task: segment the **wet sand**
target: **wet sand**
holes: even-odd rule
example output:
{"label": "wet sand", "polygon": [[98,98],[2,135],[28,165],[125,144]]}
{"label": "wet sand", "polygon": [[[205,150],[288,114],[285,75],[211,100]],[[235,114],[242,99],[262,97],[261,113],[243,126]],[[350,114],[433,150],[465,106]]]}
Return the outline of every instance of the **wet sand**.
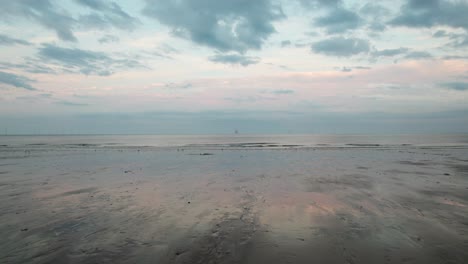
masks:
{"label": "wet sand", "polygon": [[238,146],[226,149],[195,146],[187,149],[114,147],[96,148],[90,145],[60,147],[32,146],[27,148],[1,146],[0,154],[0,263],[380,263],[468,263],[468,147],[365,146],[300,148],[293,146],[275,146],[268,148]]}

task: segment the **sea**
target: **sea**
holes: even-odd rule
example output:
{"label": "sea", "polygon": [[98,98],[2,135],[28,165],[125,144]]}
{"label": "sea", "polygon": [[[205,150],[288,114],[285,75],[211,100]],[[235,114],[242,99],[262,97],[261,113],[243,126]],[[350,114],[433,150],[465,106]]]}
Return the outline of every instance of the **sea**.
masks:
{"label": "sea", "polygon": [[411,134],[389,135],[343,134],[310,134],[298,135],[294,134],[278,135],[258,135],[234,134],[232,135],[15,135],[6,135],[0,136],[0,148],[29,148],[52,147],[156,147],[183,148],[197,147],[220,148],[290,148],[319,147],[377,147],[404,146],[433,146],[464,147],[468,146],[468,134],[427,134],[421,135]]}

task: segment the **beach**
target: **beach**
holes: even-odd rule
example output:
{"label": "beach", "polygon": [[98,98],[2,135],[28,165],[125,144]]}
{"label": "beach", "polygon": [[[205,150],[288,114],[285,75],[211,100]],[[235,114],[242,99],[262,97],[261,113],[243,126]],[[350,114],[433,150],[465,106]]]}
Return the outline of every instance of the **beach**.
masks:
{"label": "beach", "polygon": [[173,144],[171,140],[161,139],[158,145],[114,142],[103,140],[65,139],[57,143],[51,139],[3,138],[0,146],[0,263],[293,263],[467,263],[468,256],[468,145],[459,143],[412,144],[401,142],[389,144],[356,141],[333,144],[329,142],[304,145],[305,139],[279,141],[239,138],[226,142],[220,139],[194,144],[188,141],[183,144]]}

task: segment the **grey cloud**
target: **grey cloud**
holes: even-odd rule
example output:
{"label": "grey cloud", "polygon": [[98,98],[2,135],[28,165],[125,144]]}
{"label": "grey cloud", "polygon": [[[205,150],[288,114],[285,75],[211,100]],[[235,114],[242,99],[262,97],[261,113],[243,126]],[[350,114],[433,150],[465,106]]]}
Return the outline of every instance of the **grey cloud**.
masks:
{"label": "grey cloud", "polygon": [[327,13],[324,15],[313,20],[315,26],[326,28],[325,29],[328,34],[342,33],[359,28],[366,25],[370,29],[375,32],[382,31],[386,28],[386,26],[382,19],[388,17],[390,13],[389,9],[382,5],[374,3],[368,3],[359,9],[354,8],[350,9],[345,6],[344,1],[340,0],[329,1],[325,0],[299,0],[305,8],[322,9]]}
{"label": "grey cloud", "polygon": [[180,52],[179,50],[168,44],[164,43],[158,46],[158,49],[165,53],[170,54],[179,54]]}
{"label": "grey cloud", "polygon": [[248,66],[252,64],[256,64],[261,60],[257,57],[253,57],[235,54],[218,54],[209,58],[210,61],[217,63],[236,65]]}
{"label": "grey cloud", "polygon": [[98,39],[98,42],[102,44],[115,42],[119,42],[120,40],[117,36],[109,35],[106,35],[102,36],[102,37]]}
{"label": "grey cloud", "polygon": [[468,34],[463,35],[465,36],[460,36],[460,37],[455,39],[451,44],[453,47],[463,47],[468,46]]}
{"label": "grey cloud", "polygon": [[147,68],[143,65],[134,59],[129,59],[124,57],[114,58],[105,53],[78,49],[76,48],[66,48],[60,47],[50,44],[45,44],[39,48],[39,58],[60,68],[62,71],[72,73],[79,73],[89,75],[94,75],[107,76],[112,74],[116,71],[124,69],[139,68]]}
{"label": "grey cloud", "polygon": [[460,91],[467,91],[468,89],[468,83],[466,82],[446,82],[448,83],[443,83],[439,85],[441,86],[448,89]]}
{"label": "grey cloud", "polygon": [[298,40],[300,41],[296,41],[294,44],[295,47],[300,48],[306,47],[310,47],[311,43],[310,41],[302,40]]}
{"label": "grey cloud", "polygon": [[372,52],[372,56],[375,57],[391,57],[399,55],[406,54],[409,50],[408,48],[404,48],[400,47],[402,48],[393,49],[389,49],[379,50]]}
{"label": "grey cloud", "polygon": [[286,65],[276,64],[270,62],[266,62],[265,65],[268,65],[273,67],[277,67],[281,69],[290,71],[293,70],[293,69]]}
{"label": "grey cloud", "polygon": [[99,0],[75,0],[75,2],[89,8],[97,12],[86,15],[80,17],[78,21],[84,25],[84,26],[93,28],[104,29],[112,26],[113,27],[126,30],[131,30],[135,29],[140,22],[137,18],[131,16],[122,9],[118,4],[114,2],[110,2]]}
{"label": "grey cloud", "polygon": [[393,83],[382,83],[384,84],[379,84],[375,86],[375,88],[385,90],[398,90],[409,89],[412,87],[405,84]]}
{"label": "grey cloud", "polygon": [[336,67],[335,69],[342,72],[351,72],[356,69],[357,70],[368,70],[372,68],[365,66],[354,66],[350,67],[344,66],[343,67],[339,68],[341,67]]}
{"label": "grey cloud", "polygon": [[379,21],[375,21],[375,22],[370,23],[368,27],[372,32],[373,30],[372,34],[375,35],[377,33],[382,32],[388,27],[385,24]]}
{"label": "grey cloud", "polygon": [[360,13],[364,15],[375,16],[381,16],[379,17],[387,16],[391,14],[390,10],[384,6],[381,5],[376,3],[370,2],[368,3],[367,3],[360,9]]}
{"label": "grey cloud", "polygon": [[449,45],[456,48],[461,47],[468,46],[468,33],[461,34],[459,33],[448,32],[444,30],[439,30],[432,35],[432,36],[436,38],[447,38],[451,40],[451,41]]}
{"label": "grey cloud", "polygon": [[31,45],[31,43],[27,41],[10,37],[6,35],[2,34],[0,34],[0,45],[8,46],[17,45]]}
{"label": "grey cloud", "polygon": [[34,1],[28,0],[16,0],[14,1],[2,1],[0,12],[0,19],[7,21],[17,16],[26,18],[35,21],[41,25],[52,30],[54,30],[59,38],[66,41],[78,41],[71,30],[75,22],[76,21],[63,11],[58,9],[48,0],[38,0]]}
{"label": "grey cloud", "polygon": [[434,57],[429,53],[424,51],[412,51],[414,52],[410,52],[404,57],[407,59],[426,59]]}
{"label": "grey cloud", "polygon": [[86,74],[95,73],[101,75],[103,71],[99,65],[110,60],[108,56],[103,53],[99,52],[85,51],[86,50],[64,48],[49,44],[44,44],[39,50],[39,56],[42,58],[52,62],[56,62],[60,63],[69,68],[73,69],[77,69],[81,72]]}
{"label": "grey cloud", "polygon": [[444,60],[468,60],[468,56],[452,55],[449,55],[442,57]]}
{"label": "grey cloud", "polygon": [[281,42],[281,47],[283,47],[283,48],[291,45],[292,44],[291,41],[287,40],[285,40]]}
{"label": "grey cloud", "polygon": [[358,28],[361,24],[361,18],[355,13],[341,7],[337,7],[339,8],[334,8],[329,11],[325,16],[315,19],[314,24],[320,27],[324,27],[328,33],[342,33],[354,29]]}
{"label": "grey cloud", "polygon": [[168,89],[187,89],[192,87],[193,85],[190,83],[166,83],[164,87]]}
{"label": "grey cloud", "polygon": [[393,57],[400,56],[400,58],[417,60],[422,59],[429,59],[434,57],[429,52],[423,51],[411,51],[410,49],[401,47],[396,49],[391,49],[377,50],[372,52],[371,55],[372,59],[370,60],[375,60],[381,57]]}
{"label": "grey cloud", "polygon": [[311,47],[312,51],[330,56],[344,57],[348,57],[362,53],[366,53],[370,51],[370,46],[369,41],[363,39],[355,38],[334,37],[327,39],[323,40],[313,43]]}
{"label": "grey cloud", "polygon": [[453,1],[431,0],[407,0],[405,5],[402,6],[399,15],[390,21],[391,25],[411,27],[421,27],[446,26],[468,29],[468,19],[466,19],[466,15],[468,12],[468,2],[464,1]]}
{"label": "grey cloud", "polygon": [[55,104],[67,106],[87,106],[90,105],[86,103],[82,103],[67,101],[62,101],[64,100],[55,102]]}
{"label": "grey cloud", "polygon": [[79,21],[82,27],[87,28],[92,28],[102,30],[106,29],[110,27],[109,23],[101,16],[99,14],[93,13],[91,14],[83,15],[79,17]]}
{"label": "grey cloud", "polygon": [[76,19],[63,8],[56,4],[63,1],[39,0],[22,0],[6,1],[1,1],[0,20],[8,22],[14,21],[19,18],[23,18],[33,21],[42,26],[55,32],[60,40],[76,42],[77,39],[73,32],[74,28],[79,27],[83,29],[88,29],[93,28],[104,29],[112,26],[119,29],[132,30],[140,23],[138,19],[131,16],[123,10],[119,5],[114,2],[107,2],[100,0],[74,0],[79,4],[89,8],[94,11],[88,15],[83,15]]}
{"label": "grey cloud", "polygon": [[5,84],[11,86],[17,87],[18,88],[22,88],[28,90],[37,90],[36,88],[32,87],[30,83],[34,81],[30,79],[23,76],[18,75],[10,73],[0,71],[0,84]]}
{"label": "grey cloud", "polygon": [[440,38],[445,37],[449,34],[444,30],[439,30],[433,34],[433,37]]}
{"label": "grey cloud", "polygon": [[386,28],[386,23],[383,22],[383,18],[384,19],[391,15],[391,11],[386,7],[376,3],[369,2],[364,5],[359,11],[359,13],[369,20],[368,28],[375,33],[381,32],[385,30]]}
{"label": "grey cloud", "polygon": [[318,32],[314,31],[311,31],[303,33],[307,36],[314,37],[316,37],[320,35]]}
{"label": "grey cloud", "polygon": [[260,49],[265,40],[276,31],[272,23],[284,17],[281,6],[274,4],[272,0],[238,0],[234,1],[204,0],[200,1],[184,0],[177,1],[165,0],[146,0],[146,5],[143,12],[146,16],[156,19],[161,23],[170,27],[176,36],[186,38],[198,44],[214,48],[220,51],[233,51],[244,52],[251,49]]}
{"label": "grey cloud", "polygon": [[294,90],[285,89],[281,89],[279,90],[275,90],[270,93],[272,93],[278,95],[287,95],[294,94]]}
{"label": "grey cloud", "polygon": [[267,99],[271,100],[271,98],[268,98],[260,96],[238,96],[236,97],[227,97],[223,98],[224,100],[233,102],[239,104],[250,103],[254,103],[258,101],[266,100]]}
{"label": "grey cloud", "polygon": [[448,32],[444,30],[437,30],[432,36],[436,38],[445,38],[454,39],[458,39],[465,36],[465,34],[454,33],[452,32]]}
{"label": "grey cloud", "polygon": [[18,63],[0,62],[0,69],[19,69],[26,72],[33,73],[38,73],[55,74],[56,72],[55,70],[45,65],[43,65],[41,61],[33,58],[27,58],[26,60],[25,58],[25,63]]}
{"label": "grey cloud", "polygon": [[299,1],[304,7],[308,8],[312,8],[331,7],[335,7],[341,4],[342,4],[343,1],[341,0],[299,0]]}

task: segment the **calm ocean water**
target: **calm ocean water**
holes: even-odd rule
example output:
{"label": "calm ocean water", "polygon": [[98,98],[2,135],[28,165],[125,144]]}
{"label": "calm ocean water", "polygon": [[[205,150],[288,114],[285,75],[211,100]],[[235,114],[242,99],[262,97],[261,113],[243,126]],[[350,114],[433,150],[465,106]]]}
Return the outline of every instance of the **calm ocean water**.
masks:
{"label": "calm ocean water", "polygon": [[468,134],[413,135],[317,135],[313,134],[309,135],[242,135],[237,135],[76,135],[4,136],[0,136],[0,147],[29,147],[52,146],[99,147],[110,147],[114,146],[129,147],[143,147],[147,146],[156,147],[219,147],[223,148],[234,147],[288,147],[292,146],[299,147],[342,146],[365,146],[370,147],[374,146],[395,145],[438,146],[468,146]]}

